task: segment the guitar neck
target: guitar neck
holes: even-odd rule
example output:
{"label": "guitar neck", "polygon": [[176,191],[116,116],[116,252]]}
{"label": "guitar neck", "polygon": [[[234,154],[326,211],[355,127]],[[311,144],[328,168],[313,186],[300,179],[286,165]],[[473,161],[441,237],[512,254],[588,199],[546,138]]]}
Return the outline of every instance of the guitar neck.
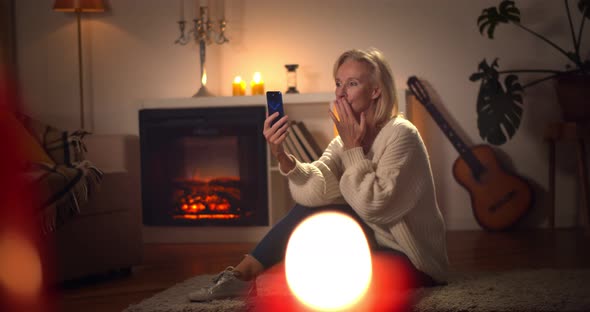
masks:
{"label": "guitar neck", "polygon": [[460,157],[464,159],[474,174],[477,176],[484,170],[483,166],[463,141],[448,123],[440,112],[433,103],[423,103],[421,102],[426,109],[430,114],[439,127],[452,144],[455,149],[459,153]]}

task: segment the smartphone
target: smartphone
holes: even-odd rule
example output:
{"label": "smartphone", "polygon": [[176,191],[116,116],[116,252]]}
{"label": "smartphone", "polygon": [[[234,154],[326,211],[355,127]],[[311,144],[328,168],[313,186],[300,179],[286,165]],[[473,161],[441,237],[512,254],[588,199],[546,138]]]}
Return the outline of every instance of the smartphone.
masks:
{"label": "smartphone", "polygon": [[279,116],[273,120],[271,126],[273,126],[275,122],[276,122],[281,119],[284,115],[283,102],[282,97],[282,93],[279,91],[267,91],[266,94],[268,112],[269,116],[275,113],[275,112],[279,112]]}

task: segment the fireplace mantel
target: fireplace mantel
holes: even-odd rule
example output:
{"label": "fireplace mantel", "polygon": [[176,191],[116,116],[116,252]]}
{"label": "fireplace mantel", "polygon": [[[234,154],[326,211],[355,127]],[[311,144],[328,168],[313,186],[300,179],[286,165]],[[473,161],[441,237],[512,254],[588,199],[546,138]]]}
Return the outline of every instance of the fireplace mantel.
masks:
{"label": "fireplace mantel", "polygon": [[[258,96],[231,96],[209,97],[176,98],[162,99],[152,99],[143,101],[142,108],[173,108],[196,107],[212,107],[235,106],[253,106],[266,105],[266,100],[265,96],[262,95]],[[306,94],[283,94],[283,100],[286,105],[297,104],[327,104],[335,99],[334,93],[310,93]]]}

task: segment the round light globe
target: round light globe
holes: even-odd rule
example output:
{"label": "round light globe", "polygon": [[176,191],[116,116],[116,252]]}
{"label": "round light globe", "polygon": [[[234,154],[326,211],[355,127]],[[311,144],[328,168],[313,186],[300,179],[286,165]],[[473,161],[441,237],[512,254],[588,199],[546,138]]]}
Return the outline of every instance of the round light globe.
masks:
{"label": "round light globe", "polygon": [[291,236],[287,247],[285,259],[285,269],[287,282],[293,294],[305,305],[316,310],[325,310],[332,311],[346,309],[355,305],[365,294],[370,284],[372,276],[371,255],[367,240],[359,224],[353,219],[345,214],[334,212],[326,212],[316,214],[305,220],[295,229]]}

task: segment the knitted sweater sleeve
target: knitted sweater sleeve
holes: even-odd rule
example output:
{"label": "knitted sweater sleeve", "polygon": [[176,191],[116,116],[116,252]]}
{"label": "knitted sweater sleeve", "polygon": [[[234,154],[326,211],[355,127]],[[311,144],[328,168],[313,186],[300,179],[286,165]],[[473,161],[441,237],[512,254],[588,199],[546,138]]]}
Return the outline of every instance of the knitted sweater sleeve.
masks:
{"label": "knitted sweater sleeve", "polygon": [[415,128],[400,126],[390,133],[380,148],[380,156],[373,161],[367,158],[360,147],[347,150],[342,155],[342,160],[344,171],[340,181],[340,189],[346,201],[364,220],[376,224],[389,224],[398,221],[415,206],[421,195],[424,181],[429,181],[423,177],[429,170],[427,157],[421,148],[421,140]]}
{"label": "knitted sweater sleeve", "polygon": [[340,156],[342,147],[342,143],[339,137],[333,139],[322,155],[318,160],[311,163],[302,163],[293,158],[296,162],[295,168],[288,172],[280,172],[284,175],[288,177],[290,192],[295,202],[308,207],[317,207],[332,204],[341,204],[345,203],[340,192],[339,181],[342,174],[342,168]]}

